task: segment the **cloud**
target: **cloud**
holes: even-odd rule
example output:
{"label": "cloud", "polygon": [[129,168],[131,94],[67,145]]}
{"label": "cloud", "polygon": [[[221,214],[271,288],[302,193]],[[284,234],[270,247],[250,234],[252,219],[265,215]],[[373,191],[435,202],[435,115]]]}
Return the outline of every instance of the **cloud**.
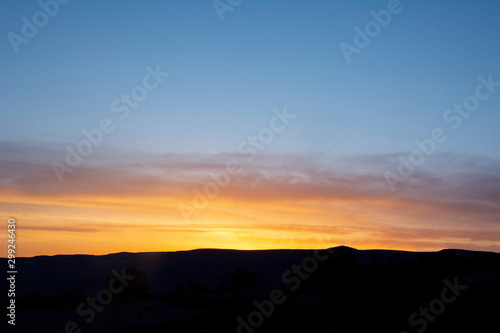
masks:
{"label": "cloud", "polygon": [[[337,235],[370,243],[376,241],[401,247],[404,242],[418,246],[459,242],[491,248],[500,245],[500,161],[475,156],[435,155],[394,192],[388,191],[383,172],[397,164],[397,154],[349,156],[334,160],[315,156],[262,154],[250,163],[236,153],[206,154],[179,154],[169,153],[158,155],[141,153],[129,154],[102,148],[59,183],[50,164],[61,152],[51,146],[20,144],[1,142],[0,147],[0,192],[3,198],[0,205],[9,211],[22,210],[28,214],[41,214],[43,220],[25,229],[32,231],[61,232],[65,230],[77,233],[100,232],[117,228],[117,233],[128,232],[138,225],[132,222],[139,217],[149,223],[151,228],[158,228],[167,232],[202,232],[225,229],[235,232],[285,233],[291,238],[291,234],[307,233],[312,238],[322,234]],[[228,186],[220,188],[219,194],[211,199],[207,208],[199,211],[191,225],[185,225],[178,208],[179,202],[192,206],[195,189],[203,192],[205,184],[213,182],[213,175],[225,173],[228,161],[238,160],[242,171],[240,175],[232,175]],[[78,223],[74,216],[84,216],[84,222]],[[72,222],[65,226],[61,224],[64,219]],[[51,223],[50,218],[57,220],[58,224]]]}

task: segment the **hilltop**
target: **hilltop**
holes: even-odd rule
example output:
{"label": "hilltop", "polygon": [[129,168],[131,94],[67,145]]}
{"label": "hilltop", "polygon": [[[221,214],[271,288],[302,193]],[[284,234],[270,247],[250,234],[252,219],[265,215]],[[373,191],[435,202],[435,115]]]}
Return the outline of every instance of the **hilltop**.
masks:
{"label": "hilltop", "polygon": [[[250,251],[207,249],[173,252],[119,253],[100,256],[86,255],[64,255],[18,258],[16,332],[31,332],[35,328],[40,331],[64,332],[66,326],[86,332],[273,332],[279,331],[342,332],[380,331],[391,332],[417,332],[418,328],[430,332],[456,332],[485,329],[493,320],[500,309],[500,254],[496,253],[449,249],[436,252],[412,252],[385,250],[359,250],[342,246],[318,251],[308,250],[268,250]],[[429,308],[427,314],[419,312],[421,308]]]}

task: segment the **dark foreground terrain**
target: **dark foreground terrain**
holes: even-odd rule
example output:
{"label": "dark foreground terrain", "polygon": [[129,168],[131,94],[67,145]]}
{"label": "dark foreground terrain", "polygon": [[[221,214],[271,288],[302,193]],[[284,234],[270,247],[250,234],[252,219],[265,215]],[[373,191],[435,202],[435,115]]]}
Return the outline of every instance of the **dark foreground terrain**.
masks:
{"label": "dark foreground terrain", "polygon": [[[76,255],[44,256],[17,259],[16,302],[15,326],[7,325],[8,332],[166,332],[242,332],[442,332],[496,332],[500,326],[500,254],[457,250],[422,253],[378,250],[356,250],[345,246],[319,251],[299,250],[239,251],[209,249],[180,252],[150,253],[121,253],[102,256]],[[2,292],[3,310],[8,306],[7,292]],[[10,319],[3,314],[4,322]]]}

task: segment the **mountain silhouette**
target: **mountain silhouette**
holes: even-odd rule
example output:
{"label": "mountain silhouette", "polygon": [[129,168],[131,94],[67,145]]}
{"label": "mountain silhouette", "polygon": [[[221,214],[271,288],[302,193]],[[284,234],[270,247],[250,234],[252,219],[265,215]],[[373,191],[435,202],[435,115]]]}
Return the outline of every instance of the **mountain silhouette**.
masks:
{"label": "mountain silhouette", "polygon": [[[76,332],[79,328],[83,332],[363,332],[458,332],[485,331],[491,327],[498,327],[496,317],[500,309],[500,253],[448,249],[435,252],[411,252],[387,250],[358,250],[344,246],[321,250],[266,250],[252,251],[205,249],[175,252],[119,253],[100,256],[86,255],[41,256],[17,259],[18,272],[16,284],[16,332]],[[2,304],[8,306],[7,297],[3,295]]]}

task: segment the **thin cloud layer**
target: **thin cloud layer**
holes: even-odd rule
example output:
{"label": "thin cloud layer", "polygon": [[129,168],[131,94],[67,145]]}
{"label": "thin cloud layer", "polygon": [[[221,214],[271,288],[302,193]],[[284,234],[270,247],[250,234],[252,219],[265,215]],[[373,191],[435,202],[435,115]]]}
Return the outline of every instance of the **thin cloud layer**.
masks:
{"label": "thin cloud layer", "polygon": [[[427,166],[421,167],[393,192],[388,189],[383,173],[396,163],[397,155],[376,155],[336,158],[293,155],[261,155],[249,163],[237,154],[125,154],[110,150],[97,152],[59,183],[50,164],[59,154],[48,147],[0,142],[0,187],[2,211],[23,221],[20,227],[32,243],[40,245],[36,235],[44,234],[45,248],[40,249],[25,242],[25,255],[53,254],[59,247],[50,245],[50,234],[66,241],[71,238],[76,244],[87,242],[91,233],[104,251],[134,250],[133,234],[150,239],[148,250],[178,249],[162,240],[185,237],[184,247],[239,247],[239,240],[247,248],[292,247],[310,247],[324,242],[329,236],[362,248],[373,246],[422,250],[439,249],[449,244],[459,244],[462,248],[497,249],[500,243],[500,165],[498,161],[466,156],[434,155]],[[228,161],[238,161],[240,174],[231,175],[228,171]],[[193,210],[189,220],[181,213],[180,206]],[[206,188],[217,185],[217,192],[207,192]],[[112,241],[104,244],[105,237],[113,237]],[[216,179],[228,185],[218,186]],[[155,236],[151,239],[150,231],[155,229]],[[84,246],[75,245],[73,252]]]}

